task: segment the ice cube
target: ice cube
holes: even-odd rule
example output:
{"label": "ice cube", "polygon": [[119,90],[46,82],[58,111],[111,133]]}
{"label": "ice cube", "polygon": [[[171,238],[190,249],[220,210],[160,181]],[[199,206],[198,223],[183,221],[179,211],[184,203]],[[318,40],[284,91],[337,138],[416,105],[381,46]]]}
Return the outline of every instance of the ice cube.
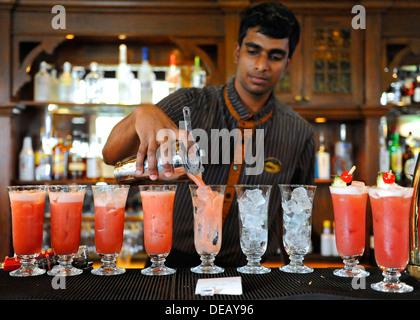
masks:
{"label": "ice cube", "polygon": [[246,189],[245,196],[246,196],[252,201],[255,206],[260,206],[264,205],[266,201],[264,197],[262,195],[262,190],[258,189],[248,189],[247,191]]}

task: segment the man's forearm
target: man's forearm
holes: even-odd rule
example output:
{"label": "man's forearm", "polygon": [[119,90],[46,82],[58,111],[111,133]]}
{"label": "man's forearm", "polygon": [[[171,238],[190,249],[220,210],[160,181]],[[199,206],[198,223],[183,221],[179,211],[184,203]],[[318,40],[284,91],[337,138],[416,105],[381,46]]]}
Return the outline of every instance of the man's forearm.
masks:
{"label": "man's forearm", "polygon": [[106,164],[113,165],[118,161],[126,157],[136,154],[139,146],[139,140],[138,136],[136,132],[135,126],[136,108],[131,114],[119,122],[112,130],[102,151],[103,159]]}

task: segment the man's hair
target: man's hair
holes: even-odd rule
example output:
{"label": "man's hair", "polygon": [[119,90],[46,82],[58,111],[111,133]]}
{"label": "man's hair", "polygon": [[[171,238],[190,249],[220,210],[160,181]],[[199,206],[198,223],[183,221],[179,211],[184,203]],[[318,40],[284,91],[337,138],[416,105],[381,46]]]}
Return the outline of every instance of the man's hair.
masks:
{"label": "man's hair", "polygon": [[277,2],[267,2],[249,8],[243,12],[240,25],[238,40],[239,45],[241,46],[243,40],[246,35],[249,28],[259,27],[258,32],[263,34],[271,38],[280,39],[289,38],[289,58],[292,57],[294,51],[299,41],[300,31],[300,26],[293,12],[283,5]]}

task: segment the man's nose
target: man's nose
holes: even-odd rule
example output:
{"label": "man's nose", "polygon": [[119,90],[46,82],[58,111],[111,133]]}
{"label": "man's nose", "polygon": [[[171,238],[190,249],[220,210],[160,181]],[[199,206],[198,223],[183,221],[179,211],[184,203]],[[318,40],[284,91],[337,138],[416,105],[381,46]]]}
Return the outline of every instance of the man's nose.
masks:
{"label": "man's nose", "polygon": [[264,71],[268,69],[269,67],[269,61],[266,54],[261,54],[257,57],[255,65],[255,69],[259,71]]}

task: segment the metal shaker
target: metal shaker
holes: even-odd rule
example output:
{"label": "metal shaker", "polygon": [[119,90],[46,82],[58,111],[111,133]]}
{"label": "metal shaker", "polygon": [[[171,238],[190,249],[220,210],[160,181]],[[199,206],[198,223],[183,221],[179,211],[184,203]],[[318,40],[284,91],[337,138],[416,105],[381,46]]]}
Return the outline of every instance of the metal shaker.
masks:
{"label": "metal shaker", "polygon": [[[143,161],[144,169],[142,174],[136,174],[136,155],[134,155],[117,162],[114,168],[114,175],[117,182],[123,184],[135,185],[156,184],[165,184],[169,182],[184,182],[190,180],[187,173],[197,175],[204,170],[202,166],[201,158],[202,154],[195,140],[192,148],[195,148],[187,155],[187,149],[181,141],[174,141],[172,145],[171,152],[172,164],[174,172],[169,178],[164,175],[162,158],[160,154],[159,149],[156,155],[158,175],[157,180],[151,180],[149,176],[149,167],[147,158]],[[188,107],[184,107],[183,110],[186,129],[190,134],[190,137],[194,140],[191,134],[191,126],[190,111]]]}
{"label": "metal shaker", "polygon": [[409,242],[409,262],[407,266],[407,270],[409,274],[418,279],[420,279],[420,242],[419,225],[420,221],[419,218],[420,184],[420,156],[418,156],[416,164],[414,174],[413,183],[414,193],[412,199],[412,205],[410,217]]}

